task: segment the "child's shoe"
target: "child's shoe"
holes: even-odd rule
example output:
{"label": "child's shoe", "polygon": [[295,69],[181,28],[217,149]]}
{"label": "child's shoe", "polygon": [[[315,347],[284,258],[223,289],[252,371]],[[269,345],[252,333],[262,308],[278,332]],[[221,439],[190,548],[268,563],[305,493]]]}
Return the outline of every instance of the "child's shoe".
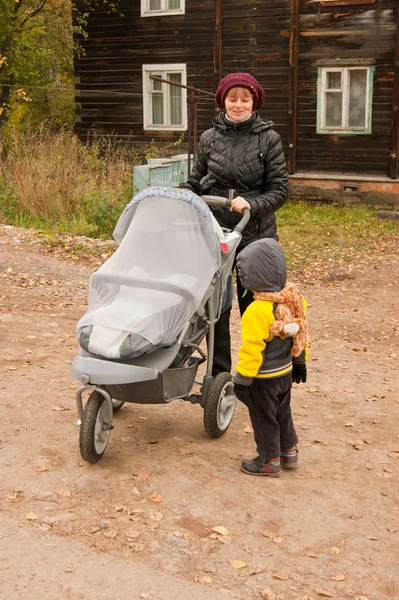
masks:
{"label": "child's shoe", "polygon": [[241,462],[241,469],[244,473],[252,475],[262,476],[279,477],[281,472],[280,459],[275,459],[264,461],[258,456],[256,458],[249,460]]}
{"label": "child's shoe", "polygon": [[281,463],[283,467],[288,468],[296,468],[298,463],[298,451],[296,447],[293,448],[289,450],[281,450]]}

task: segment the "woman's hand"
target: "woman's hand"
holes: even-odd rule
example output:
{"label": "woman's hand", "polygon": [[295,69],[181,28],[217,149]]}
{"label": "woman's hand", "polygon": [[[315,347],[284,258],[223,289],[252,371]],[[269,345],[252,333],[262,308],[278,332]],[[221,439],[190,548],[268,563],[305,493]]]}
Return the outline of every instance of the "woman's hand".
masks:
{"label": "woman's hand", "polygon": [[243,197],[239,196],[238,196],[232,200],[231,204],[230,211],[234,211],[240,213],[242,213],[245,208],[251,210],[251,206],[248,201],[246,201]]}

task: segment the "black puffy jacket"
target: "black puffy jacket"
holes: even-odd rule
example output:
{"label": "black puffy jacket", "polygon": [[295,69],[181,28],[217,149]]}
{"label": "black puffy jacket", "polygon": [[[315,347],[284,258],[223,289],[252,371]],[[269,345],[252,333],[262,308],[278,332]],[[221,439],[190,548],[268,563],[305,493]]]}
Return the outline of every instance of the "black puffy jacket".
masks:
{"label": "black puffy jacket", "polygon": [[[228,197],[229,189],[235,189],[235,196],[242,196],[251,204],[251,218],[243,233],[243,237],[239,250],[254,240],[269,237],[277,238],[275,212],[284,204],[288,197],[288,174],[280,136],[272,128],[273,122],[264,120],[256,113],[248,120],[238,124],[225,119],[225,113],[221,113],[213,121],[213,127],[205,131],[201,136],[196,157],[187,185],[200,183],[204,194]],[[213,213],[221,226],[231,229],[239,222],[241,215],[228,209],[212,208]]]}

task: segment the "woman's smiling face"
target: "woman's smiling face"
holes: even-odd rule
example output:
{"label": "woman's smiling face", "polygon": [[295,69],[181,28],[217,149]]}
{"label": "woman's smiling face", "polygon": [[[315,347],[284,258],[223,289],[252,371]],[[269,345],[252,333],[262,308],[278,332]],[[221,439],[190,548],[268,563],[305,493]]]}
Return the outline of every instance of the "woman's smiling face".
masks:
{"label": "woman's smiling face", "polygon": [[253,99],[252,95],[248,89],[240,87],[231,88],[225,98],[225,106],[228,117],[232,120],[239,122],[248,118],[252,114],[253,106]]}

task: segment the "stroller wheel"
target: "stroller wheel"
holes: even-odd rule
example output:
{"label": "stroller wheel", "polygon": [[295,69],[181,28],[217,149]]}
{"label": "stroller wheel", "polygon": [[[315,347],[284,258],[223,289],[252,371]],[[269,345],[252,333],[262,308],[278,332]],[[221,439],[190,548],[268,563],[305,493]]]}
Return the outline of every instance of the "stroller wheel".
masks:
{"label": "stroller wheel", "polygon": [[217,438],[223,435],[227,430],[232,420],[235,408],[236,400],[234,393],[232,378],[229,373],[220,373],[214,378],[205,401],[204,414],[204,426],[207,433],[210,437]]}
{"label": "stroller wheel", "polygon": [[86,404],[81,422],[80,433],[80,450],[82,458],[90,463],[97,463],[102,457],[109,441],[112,417],[109,413],[108,405],[104,397],[98,391],[93,391],[90,396]]}
{"label": "stroller wheel", "polygon": [[116,400],[117,399],[112,399],[113,410],[113,414],[114,413],[120,410],[125,403],[124,401]]}

